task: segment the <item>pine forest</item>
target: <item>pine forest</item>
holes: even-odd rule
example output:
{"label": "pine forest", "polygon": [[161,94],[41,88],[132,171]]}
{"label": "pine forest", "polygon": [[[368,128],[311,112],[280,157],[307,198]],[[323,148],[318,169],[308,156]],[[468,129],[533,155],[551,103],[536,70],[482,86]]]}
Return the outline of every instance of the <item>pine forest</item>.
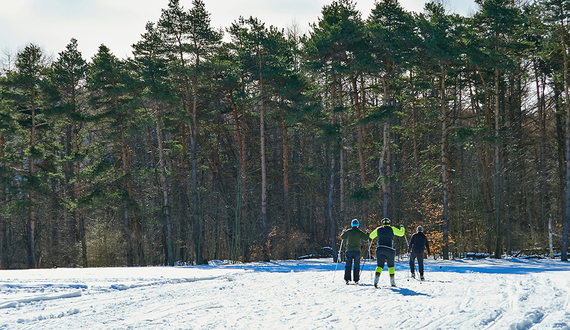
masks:
{"label": "pine forest", "polygon": [[[327,252],[336,257],[342,231],[358,218],[361,230],[374,230],[386,216],[396,226],[404,225],[408,236],[421,224],[438,258],[458,258],[472,252],[494,257],[529,255],[551,256],[552,251],[567,262],[570,209],[570,102],[568,58],[570,0],[475,0],[478,9],[469,18],[449,12],[444,1],[428,1],[421,13],[407,12],[397,0],[377,0],[371,13],[359,13],[353,0],[332,0],[303,34],[297,25],[281,30],[254,17],[241,17],[223,28],[213,28],[204,0],[193,0],[189,8],[170,0],[157,22],[149,22],[127,59],[118,58],[103,43],[91,59],[83,58],[75,38],[57,55],[49,56],[33,42],[15,53],[3,55],[0,77],[0,269],[204,264],[210,260],[259,261],[294,258]],[[397,239],[397,250],[405,254],[406,240]]]}

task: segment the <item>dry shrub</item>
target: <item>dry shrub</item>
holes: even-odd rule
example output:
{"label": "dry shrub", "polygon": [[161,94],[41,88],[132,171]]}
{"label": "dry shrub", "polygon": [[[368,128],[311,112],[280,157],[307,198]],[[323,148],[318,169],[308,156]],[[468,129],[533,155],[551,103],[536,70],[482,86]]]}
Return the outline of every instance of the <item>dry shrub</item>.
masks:
{"label": "dry shrub", "polygon": [[268,254],[269,258],[285,260],[297,257],[299,251],[306,251],[310,249],[307,242],[308,238],[307,234],[301,232],[296,230],[292,231],[288,242],[284,231],[277,227],[273,227],[269,233],[266,246],[262,246],[259,242],[254,242],[252,250],[252,260],[257,261],[264,261],[265,257],[264,252]]}
{"label": "dry shrub", "polygon": [[123,233],[120,231],[109,230],[105,227],[100,227],[87,237],[87,255],[90,268],[91,267],[98,267],[121,266],[126,264],[125,255],[126,247]]}

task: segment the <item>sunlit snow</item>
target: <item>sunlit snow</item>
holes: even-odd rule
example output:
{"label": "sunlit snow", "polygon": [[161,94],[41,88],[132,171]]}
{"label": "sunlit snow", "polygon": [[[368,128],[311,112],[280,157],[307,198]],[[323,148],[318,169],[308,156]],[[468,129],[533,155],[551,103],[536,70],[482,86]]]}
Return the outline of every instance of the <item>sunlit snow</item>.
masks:
{"label": "sunlit snow", "polygon": [[558,260],[495,259],[426,260],[426,282],[410,278],[407,259],[396,262],[396,287],[390,287],[387,270],[381,275],[379,289],[372,286],[374,264],[368,260],[364,261],[360,285],[345,285],[343,278],[343,264],[334,264],[331,259],[311,259],[296,261],[278,261],[266,263],[234,264],[214,260],[207,266],[12,270],[0,270],[0,329],[265,329],[560,329],[570,329],[570,264]]}

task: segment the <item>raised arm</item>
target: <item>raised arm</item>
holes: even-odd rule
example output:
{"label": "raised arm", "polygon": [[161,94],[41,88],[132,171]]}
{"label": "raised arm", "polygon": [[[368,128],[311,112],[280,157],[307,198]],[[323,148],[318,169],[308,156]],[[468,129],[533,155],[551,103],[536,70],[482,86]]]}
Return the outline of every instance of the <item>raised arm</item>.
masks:
{"label": "raised arm", "polygon": [[392,229],[395,236],[403,237],[405,233],[405,226],[404,228],[403,225],[399,229],[393,226],[391,226]]}
{"label": "raised arm", "polygon": [[377,233],[379,227],[377,228],[369,235],[370,239],[374,239],[376,238],[378,234]]}

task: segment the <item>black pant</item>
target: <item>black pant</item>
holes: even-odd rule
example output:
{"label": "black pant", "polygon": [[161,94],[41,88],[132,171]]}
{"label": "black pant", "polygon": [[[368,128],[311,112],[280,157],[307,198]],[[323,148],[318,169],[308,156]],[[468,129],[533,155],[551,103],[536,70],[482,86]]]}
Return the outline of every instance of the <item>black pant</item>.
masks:
{"label": "black pant", "polygon": [[417,258],[419,271],[420,276],[423,276],[424,272],[424,267],[423,263],[424,257],[423,253],[419,254],[412,252],[411,251],[409,260],[410,264],[410,269],[412,274],[416,273],[415,272],[414,270],[415,266],[414,263],[416,258]]}
{"label": "black pant", "polygon": [[344,279],[347,281],[351,281],[351,271],[353,262],[354,262],[353,277],[354,281],[357,282],[359,281],[360,269],[360,251],[347,251],[345,254],[345,259],[346,259]]}
{"label": "black pant", "polygon": [[389,268],[394,267],[395,261],[395,249],[389,247],[383,246],[378,246],[376,250],[377,262],[377,266],[381,268],[383,268],[386,263]]}

